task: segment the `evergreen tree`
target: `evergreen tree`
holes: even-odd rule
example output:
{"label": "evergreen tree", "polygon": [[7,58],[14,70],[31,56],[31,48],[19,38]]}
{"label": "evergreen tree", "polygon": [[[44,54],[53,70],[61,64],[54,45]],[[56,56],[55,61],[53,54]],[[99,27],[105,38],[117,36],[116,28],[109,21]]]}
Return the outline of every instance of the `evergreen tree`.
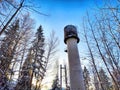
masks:
{"label": "evergreen tree", "polygon": [[83,74],[84,76],[85,82],[86,90],[89,90],[89,86],[90,78],[89,72],[85,66],[84,68]]}
{"label": "evergreen tree", "polygon": [[101,78],[101,82],[99,83],[102,83],[104,88],[104,90],[109,90],[110,88],[110,84],[109,79],[104,70],[101,68],[99,72],[100,78]]}
{"label": "evergreen tree", "polygon": [[94,71],[93,75],[94,73],[94,84],[95,90],[100,90],[99,80],[96,73]]}
{"label": "evergreen tree", "polygon": [[36,37],[33,43],[35,43],[33,45],[34,59],[33,67],[34,71],[33,69],[34,72],[33,72],[35,76],[36,80],[36,85],[35,90],[38,90],[36,89],[40,87],[37,87],[37,83],[38,84],[40,85],[43,78],[46,70],[45,71],[45,67],[46,61],[44,60],[46,60],[43,55],[45,50],[44,49],[44,44],[45,44],[44,42],[45,38],[44,38],[42,26],[40,24],[40,26],[37,30],[36,36],[34,37]]}
{"label": "evergreen tree", "polygon": [[43,59],[44,55],[43,57],[44,51],[44,45],[45,43],[44,42],[45,38],[44,38],[42,26],[40,26],[37,30],[36,37],[34,41],[33,50],[34,54],[35,58],[34,56],[34,61],[38,63],[42,66],[43,62]]}
{"label": "evergreen tree", "polygon": [[57,77],[56,75],[55,80],[53,80],[52,89],[50,90],[60,90],[60,88],[58,86],[58,75]]}

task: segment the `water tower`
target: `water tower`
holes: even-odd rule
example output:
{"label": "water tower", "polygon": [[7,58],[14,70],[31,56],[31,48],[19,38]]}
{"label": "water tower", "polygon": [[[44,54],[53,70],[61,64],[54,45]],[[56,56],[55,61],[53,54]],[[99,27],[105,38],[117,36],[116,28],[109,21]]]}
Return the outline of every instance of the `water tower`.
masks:
{"label": "water tower", "polygon": [[72,25],[67,25],[64,29],[64,40],[65,44],[67,44],[68,59],[69,65],[70,80],[70,90],[85,90],[85,86],[84,82],[82,69],[81,66],[79,54],[78,50],[77,43],[79,43],[79,38],[78,36],[76,27]]}

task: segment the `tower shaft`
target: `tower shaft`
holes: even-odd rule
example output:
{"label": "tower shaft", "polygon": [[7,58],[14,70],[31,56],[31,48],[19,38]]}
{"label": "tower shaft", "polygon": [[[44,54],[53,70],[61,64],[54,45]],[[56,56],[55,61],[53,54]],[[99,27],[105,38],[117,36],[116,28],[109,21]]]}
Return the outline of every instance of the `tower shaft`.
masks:
{"label": "tower shaft", "polygon": [[79,42],[79,38],[78,36],[76,27],[72,25],[67,25],[64,29],[64,40],[65,44],[67,44],[68,59],[69,65],[70,80],[70,90],[85,90],[85,86],[83,76],[82,68],[81,66],[79,54],[77,44]]}
{"label": "tower shaft", "polygon": [[69,38],[67,41],[67,45],[68,55],[69,62],[70,76],[70,84],[71,90],[85,90],[84,83],[83,75],[80,61],[78,49],[77,44],[77,39],[73,38]]}

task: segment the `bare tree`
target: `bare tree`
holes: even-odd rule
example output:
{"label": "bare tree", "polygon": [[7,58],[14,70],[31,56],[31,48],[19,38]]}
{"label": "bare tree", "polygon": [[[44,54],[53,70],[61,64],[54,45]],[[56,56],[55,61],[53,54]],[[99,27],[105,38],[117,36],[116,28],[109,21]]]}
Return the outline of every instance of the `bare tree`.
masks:
{"label": "bare tree", "polygon": [[119,90],[119,88],[118,84],[112,74],[109,68],[105,58],[100,48],[100,46],[96,37],[93,26],[90,21],[88,16],[88,22],[90,26],[90,29],[92,33],[95,43],[96,41],[96,46],[100,55],[100,56],[104,63],[106,67],[106,68],[108,71],[111,77],[116,85],[118,89]]}
{"label": "bare tree", "polygon": [[[57,48],[59,41],[58,42],[58,37],[55,36],[55,32],[53,30],[50,34],[47,45],[49,47],[45,50],[47,50],[46,54],[47,53],[46,57],[47,61],[48,64],[48,62],[51,58],[55,58],[53,57],[56,52],[57,52]],[[46,66],[47,68],[47,63]]]}
{"label": "bare tree", "polygon": [[[119,5],[118,1],[114,1],[116,2],[116,5],[113,5],[110,0],[107,3],[107,0],[102,8],[98,8],[98,13],[95,13],[94,17],[96,18],[90,19],[90,17],[87,13],[87,18],[88,18],[86,22],[86,26],[84,32],[86,34],[85,37],[88,48],[88,49],[92,54],[95,63],[95,59],[96,57],[103,62],[100,62],[104,65],[100,67],[104,67],[104,69],[107,73],[108,76],[109,74],[111,78],[109,79],[112,79],[112,82],[110,83],[114,82],[114,86],[117,88],[114,90],[119,90],[119,82],[115,79],[117,78],[113,73],[113,71],[116,71],[118,76],[119,74],[120,76],[120,66],[119,62],[120,52],[119,54],[120,49],[120,45],[119,40],[120,42],[120,35],[119,28],[120,22],[119,24],[120,19],[119,14],[120,16],[119,10],[120,9],[116,6]],[[95,67],[99,66],[97,65],[95,66],[93,62],[93,66]],[[100,79],[99,80],[101,83],[104,83],[103,81],[101,82]],[[99,77],[99,72],[98,74],[98,79]],[[89,33],[89,37],[88,35]],[[93,48],[93,52],[92,50]]]}
{"label": "bare tree", "polygon": [[[95,63],[94,55],[93,54],[90,46],[88,40],[86,30],[85,25],[83,23],[84,32],[86,41],[90,55],[91,61],[92,59],[93,68],[94,68],[98,78],[100,82],[101,82],[101,80],[98,72],[97,67]],[[101,83],[100,83],[102,90],[104,90],[102,83]]]}
{"label": "bare tree", "polygon": [[[9,10],[9,14],[4,17],[6,18],[2,21],[0,21],[1,23],[0,29],[1,27],[0,35],[6,30],[8,26],[12,21],[14,18],[15,20],[15,18],[19,13],[20,15],[18,16],[22,15],[20,13],[23,11],[27,11],[27,12],[31,11],[39,14],[40,15],[49,16],[46,14],[42,13],[37,9],[40,7],[36,7],[33,3],[32,4],[29,0],[26,4],[26,0],[21,0],[18,2],[17,0],[17,4],[11,0],[4,0],[0,2],[0,4],[5,3],[6,3],[13,7],[14,8],[10,11]],[[12,16],[11,14],[12,12],[11,11],[14,11],[15,10],[15,12],[13,12]],[[8,6],[6,5],[2,4],[4,5],[2,6]],[[5,26],[4,24],[5,22]]]}

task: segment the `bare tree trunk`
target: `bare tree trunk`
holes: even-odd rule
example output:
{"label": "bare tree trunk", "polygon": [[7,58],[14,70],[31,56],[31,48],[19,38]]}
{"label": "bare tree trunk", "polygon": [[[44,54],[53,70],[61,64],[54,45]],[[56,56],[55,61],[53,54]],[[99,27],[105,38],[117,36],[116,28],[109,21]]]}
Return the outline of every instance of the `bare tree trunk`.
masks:
{"label": "bare tree trunk", "polygon": [[[112,54],[110,50],[109,51],[109,46],[108,46],[106,38],[102,29],[100,27],[100,30],[102,34],[102,38],[103,38],[102,42],[104,46],[106,52],[108,56],[110,61],[113,62],[116,67],[116,68],[120,75],[118,64],[117,66],[116,63],[115,59]],[[114,72],[115,68],[112,63],[110,64],[112,67]],[[99,21],[97,22],[99,23]],[[99,24],[99,25],[100,25],[101,24]]]}
{"label": "bare tree trunk", "polygon": [[90,26],[91,29],[90,29],[92,33],[94,39],[96,43],[97,48],[102,59],[111,77],[116,85],[117,89],[118,90],[119,90],[118,84],[110,71],[105,59],[101,51],[97,40],[95,35],[91,22],[90,24],[89,16],[88,18],[88,22]]}
{"label": "bare tree trunk", "polygon": [[[89,45],[89,42],[88,41],[86,31],[84,26],[84,32],[86,41],[90,54],[93,65],[97,75],[100,83],[101,81],[101,79],[98,72],[95,62],[93,54]],[[100,85],[102,89],[103,90],[105,90],[101,82]]]}
{"label": "bare tree trunk", "polygon": [[[117,68],[115,61],[109,49],[109,47],[107,43],[107,38],[106,38],[105,32],[102,30],[103,29],[100,23],[100,21],[98,21],[98,19],[96,18],[97,21],[99,25],[98,31],[99,35],[101,35],[100,39],[101,39],[101,41],[103,44],[104,47],[103,48],[105,49],[105,52],[107,53],[109,61],[112,63],[110,63],[111,67],[113,68],[113,72],[115,69],[114,65],[113,65],[113,62]],[[99,31],[101,31],[99,32]],[[101,32],[101,33],[100,33]],[[102,34],[102,35],[101,34]]]}
{"label": "bare tree trunk", "polygon": [[49,38],[48,42],[48,46],[46,60],[46,64],[45,68],[47,68],[47,66],[48,62],[52,55],[53,55],[58,51],[56,50],[58,43],[58,39],[59,38],[55,37],[55,33],[56,32],[52,31]]}

